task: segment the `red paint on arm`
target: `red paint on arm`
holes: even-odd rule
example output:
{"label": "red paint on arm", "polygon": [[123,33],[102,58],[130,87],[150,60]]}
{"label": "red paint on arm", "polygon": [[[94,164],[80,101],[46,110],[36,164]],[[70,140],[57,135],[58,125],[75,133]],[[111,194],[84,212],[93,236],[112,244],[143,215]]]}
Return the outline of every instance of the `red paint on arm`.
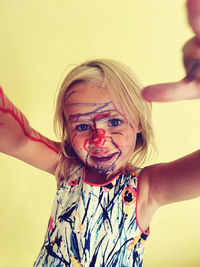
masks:
{"label": "red paint on arm", "polygon": [[2,102],[2,108],[6,107],[5,106],[5,100],[4,100],[2,88],[0,86],[0,98]]}
{"label": "red paint on arm", "polygon": [[[49,140],[34,130],[33,129],[33,134],[34,132],[35,136],[30,135],[26,129],[25,125],[26,121],[28,125],[28,122],[25,117],[9,100],[10,99],[5,99],[2,89],[1,87],[0,89],[0,94],[1,104],[0,111],[5,114],[11,114],[13,118],[17,121],[23,132],[26,137],[32,141],[41,143],[53,151],[58,154],[59,152],[56,148],[52,146],[50,140]],[[0,127],[1,126],[5,123],[0,123]]]}

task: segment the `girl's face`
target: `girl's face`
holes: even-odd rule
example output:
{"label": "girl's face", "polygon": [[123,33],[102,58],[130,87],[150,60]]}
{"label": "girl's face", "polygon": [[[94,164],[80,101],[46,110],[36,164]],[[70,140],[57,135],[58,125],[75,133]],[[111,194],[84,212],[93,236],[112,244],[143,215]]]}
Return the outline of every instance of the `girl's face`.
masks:
{"label": "girl's face", "polygon": [[138,128],[133,125],[128,123],[126,116],[122,112],[118,103],[114,103],[110,97],[107,89],[92,83],[85,82],[81,82],[72,86],[67,92],[64,112],[66,117],[69,135],[72,146],[77,155],[84,164],[102,174],[107,174],[111,172],[113,173],[121,168],[127,161],[135,148],[136,136],[139,131]]}

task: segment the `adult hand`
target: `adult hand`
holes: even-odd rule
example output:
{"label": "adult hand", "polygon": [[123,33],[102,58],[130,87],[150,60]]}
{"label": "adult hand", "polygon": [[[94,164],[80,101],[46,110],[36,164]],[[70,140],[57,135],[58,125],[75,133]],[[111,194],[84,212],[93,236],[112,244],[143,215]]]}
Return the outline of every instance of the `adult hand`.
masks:
{"label": "adult hand", "polygon": [[183,60],[186,72],[186,77],[180,81],[172,83],[160,84],[145,87],[142,92],[144,99],[148,101],[163,102],[173,101],[187,99],[191,99],[200,98],[200,0],[187,0],[187,4],[188,20],[191,27],[195,34],[193,38],[186,42],[183,48]]}

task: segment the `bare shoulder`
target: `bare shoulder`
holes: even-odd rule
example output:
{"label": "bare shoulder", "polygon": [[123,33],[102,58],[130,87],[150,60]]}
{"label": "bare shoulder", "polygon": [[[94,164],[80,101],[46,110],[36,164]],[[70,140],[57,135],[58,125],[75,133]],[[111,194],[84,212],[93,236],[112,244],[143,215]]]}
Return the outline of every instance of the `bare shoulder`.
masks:
{"label": "bare shoulder", "polygon": [[78,160],[76,160],[68,159],[68,162],[66,161],[65,172],[65,173],[64,177],[61,177],[57,182],[57,187],[59,188],[63,183],[68,182],[75,182],[81,178],[79,177],[83,177],[84,167],[84,165]]}

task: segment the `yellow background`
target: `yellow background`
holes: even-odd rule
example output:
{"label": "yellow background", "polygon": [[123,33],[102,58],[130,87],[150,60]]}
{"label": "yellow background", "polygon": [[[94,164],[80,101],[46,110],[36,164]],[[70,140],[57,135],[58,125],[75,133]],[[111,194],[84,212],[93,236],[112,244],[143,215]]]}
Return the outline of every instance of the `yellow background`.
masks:
{"label": "yellow background", "polygon": [[[127,64],[135,70],[144,85],[182,79],[184,73],[181,49],[183,43],[193,35],[186,21],[185,1],[166,0],[51,0],[0,0],[0,82],[7,94],[12,100],[26,115],[34,128],[50,138],[55,138],[52,125],[56,92],[64,70],[71,64],[78,63],[86,59],[97,57],[106,57],[119,60]],[[23,267],[32,266],[42,244],[44,237],[56,188],[54,177],[17,160],[1,154],[0,159],[1,172],[0,187],[0,267]],[[151,234],[147,244],[144,260],[144,266],[148,267],[153,266],[200,266],[199,242],[200,238],[200,200],[197,199],[163,207],[156,214],[151,224]],[[198,149],[200,144],[199,100],[164,104],[154,104],[153,116],[157,142],[159,150],[157,162],[172,160]]]}

